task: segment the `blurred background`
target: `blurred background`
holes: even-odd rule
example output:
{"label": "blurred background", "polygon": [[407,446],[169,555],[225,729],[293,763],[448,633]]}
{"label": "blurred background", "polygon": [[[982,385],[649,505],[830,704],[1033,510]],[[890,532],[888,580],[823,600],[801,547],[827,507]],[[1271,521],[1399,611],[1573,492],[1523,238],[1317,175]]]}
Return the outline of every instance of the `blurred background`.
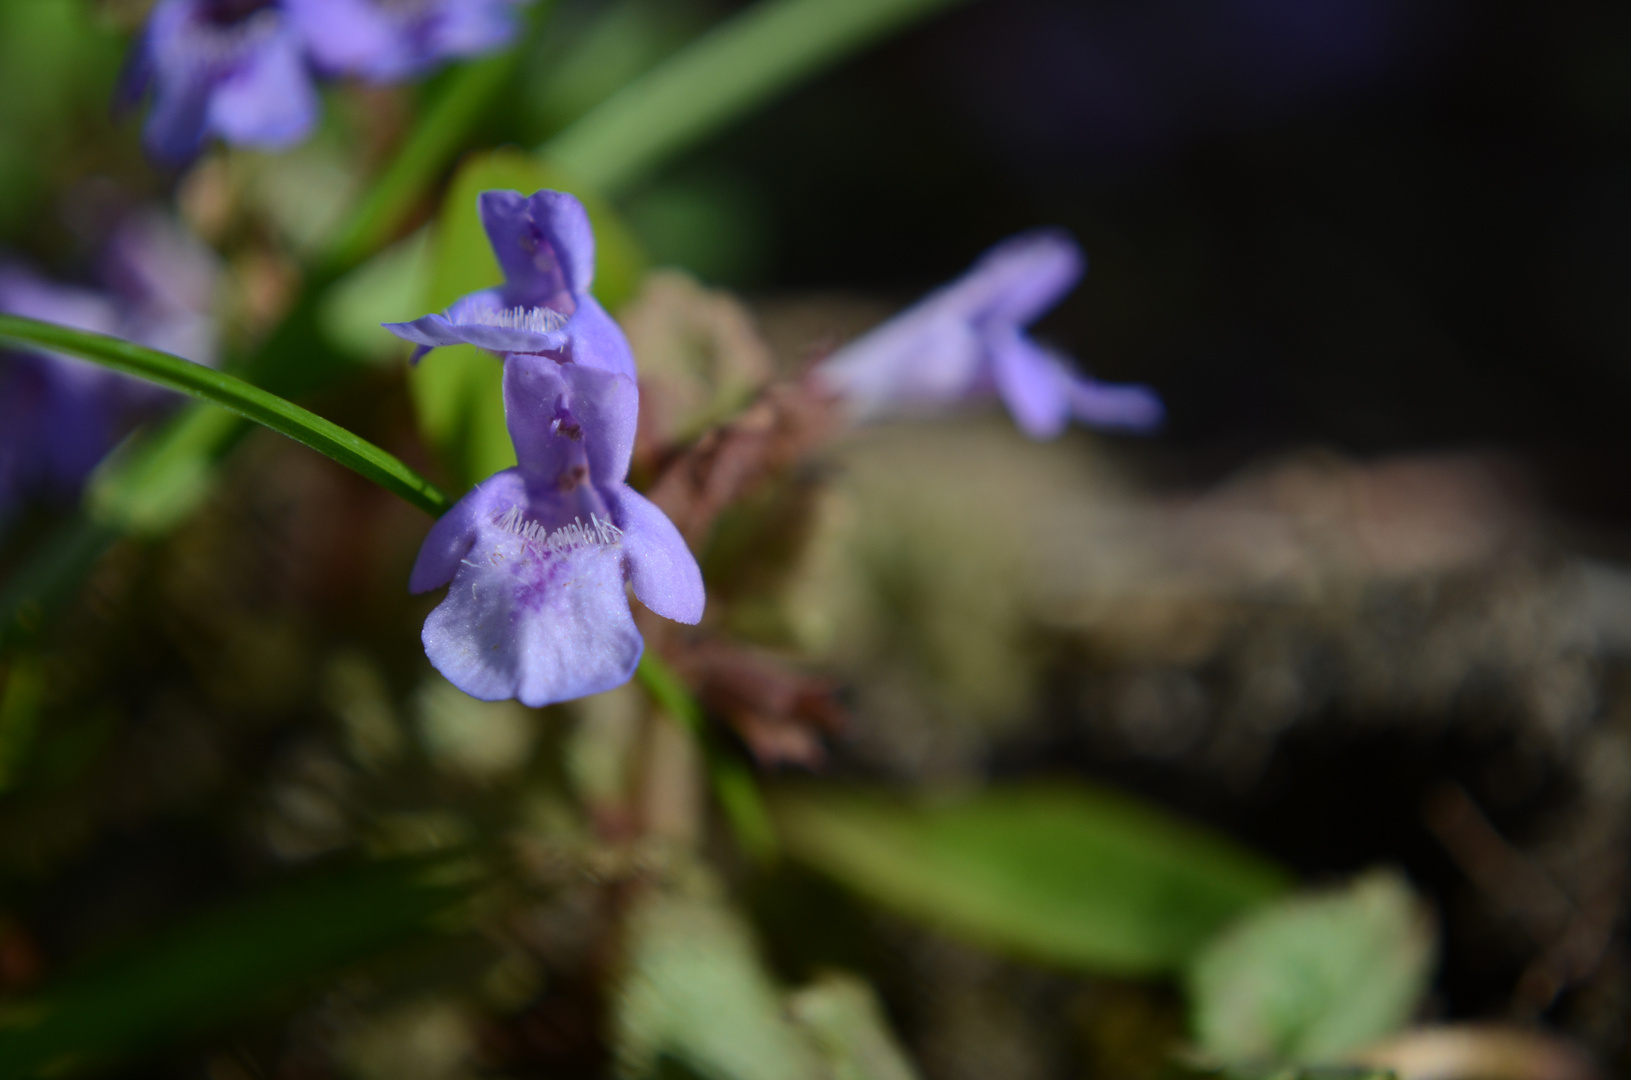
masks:
{"label": "blurred background", "polygon": [[[1631,7],[1606,2],[1474,3],[1445,0],[977,0],[939,8],[741,110],[650,166],[593,186],[604,288],[641,361],[646,409],[670,397],[690,434],[956,275],[999,238],[1042,224],[1066,226],[1088,252],[1089,274],[1033,331],[1101,378],[1152,385],[1169,407],[1158,435],[1026,441],[1006,417],[982,413],[863,429],[807,453],[695,542],[710,586],[710,643],[669,657],[709,710],[711,741],[690,742],[634,687],[544,711],[471,702],[431,673],[416,638],[431,600],[404,595],[423,516],[274,434],[249,434],[173,524],[114,541],[52,618],[10,639],[0,709],[0,1048],[35,1003],[67,1026],[11,1059],[16,1075],[407,1078],[685,1074],[740,1080],[809,1074],[757,1028],[686,1038],[707,1013],[752,1017],[767,999],[812,1031],[856,1001],[889,1046],[841,1077],[1162,1076],[1174,1046],[1205,1040],[1203,965],[1182,949],[1129,959],[1031,936],[1048,902],[989,917],[959,907],[993,868],[974,842],[891,875],[847,851],[899,824],[904,852],[941,850],[871,803],[823,802],[829,792],[1116,791],[1210,829],[1276,873],[1312,889],[1402,888],[1393,1027],[1475,1021],[1545,1040],[1446,1075],[1578,1076],[1631,1070],[1626,864],[1631,817],[1631,329]],[[97,285],[108,236],[142,207],[166,206],[219,260],[212,310],[228,358],[250,356],[323,297],[302,374],[279,389],[382,444],[458,493],[483,451],[439,444],[416,409],[400,344],[373,327],[446,304],[436,230],[476,153],[542,146],[748,6],[672,0],[537,3],[508,66],[388,235],[388,258],[330,276],[323,245],[463,68],[393,87],[334,84],[317,135],[283,156],[214,148],[180,171],[144,161],[137,117],[110,108],[125,50],[146,12],[138,0],[0,0],[0,243],[6,257],[62,282]],[[73,517],[77,491],[37,496],[0,533],[0,570],[15,591]],[[715,758],[755,771],[787,851],[762,863],[739,846]],[[741,984],[688,974],[685,942],[763,964]],[[1017,855],[1042,866],[1077,842],[1041,839]],[[444,860],[429,878],[381,855]]]}

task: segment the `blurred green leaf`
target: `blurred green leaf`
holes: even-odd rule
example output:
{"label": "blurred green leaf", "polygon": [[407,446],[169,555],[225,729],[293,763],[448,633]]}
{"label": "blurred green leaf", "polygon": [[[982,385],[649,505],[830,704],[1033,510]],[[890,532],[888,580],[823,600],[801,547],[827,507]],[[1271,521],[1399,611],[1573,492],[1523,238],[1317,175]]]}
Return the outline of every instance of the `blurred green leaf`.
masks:
{"label": "blurred green leaf", "polygon": [[726,20],[601,104],[540,148],[541,156],[596,190],[612,195],[626,188],[661,162],[805,78],[897,29],[950,5],[957,0],[763,0]]}
{"label": "blurred green leaf", "polygon": [[[428,291],[420,312],[442,310],[465,294],[495,285],[504,280],[476,211],[479,193],[494,189],[515,189],[530,194],[544,188],[572,191],[583,201],[595,230],[597,253],[594,294],[612,310],[634,294],[646,266],[637,243],[604,201],[571,185],[560,173],[516,150],[499,150],[472,156],[462,166],[446,194],[435,233]],[[410,381],[422,433],[440,455],[464,489],[516,463],[503,416],[501,363],[494,357],[470,346],[437,349],[416,367]]]}
{"label": "blurred green leaf", "polygon": [[87,485],[83,503],[90,519],[117,531],[141,535],[160,535],[193,511],[207,495],[218,456],[249,429],[240,415],[220,409],[199,406],[184,409],[157,430],[140,433],[125,443],[99,465]]}
{"label": "blurred green leaf", "polygon": [[1400,876],[1385,871],[1363,876],[1346,889],[1292,897],[1243,917],[1194,958],[1187,975],[1195,1037],[1202,1052],[1225,1062],[1262,1060],[1325,1064],[1406,1024],[1430,980],[1436,941],[1431,917]]}
{"label": "blurred green leaf", "polygon": [[0,315],[0,340],[25,348],[40,348],[75,356],[213,403],[309,446],[436,517],[451,505],[444,494],[390,454],[333,423],[238,378],[192,362],[116,338],[9,315]]}
{"label": "blurred green leaf", "polygon": [[1069,966],[1112,973],[1151,974],[1178,969],[1227,922],[1285,890],[1289,877],[1268,861],[1126,797],[1082,786],[1030,786],[989,790],[964,797],[912,805],[874,794],[817,789],[774,792],[769,805],[787,852],[890,908],[985,945]]}
{"label": "blurred green leaf", "polygon": [[323,296],[318,317],[325,336],[337,348],[362,361],[373,363],[399,362],[407,355],[408,345],[383,327],[382,323],[415,318],[424,313],[418,310],[428,289],[430,264],[429,229],[421,229],[335,283]]}
{"label": "blurred green leaf", "polygon": [[199,917],[126,952],[103,959],[65,977],[40,993],[0,1003],[0,1077],[59,1076],[95,1067],[241,1015],[293,986],[428,931],[469,892],[455,866],[446,860],[406,859],[370,864],[301,881]]}
{"label": "blurred green leaf", "polygon": [[656,1076],[665,1057],[710,1080],[816,1080],[823,1075],[814,1049],[783,1013],[781,995],[765,971],[746,927],[730,912],[708,899],[649,893],[627,914],[625,949],[628,965],[616,990],[614,1024],[619,1071],[625,1077]]}
{"label": "blurred green leaf", "polygon": [[1170,1080],[1264,1080],[1393,1080],[1395,1074],[1390,1070],[1364,1066],[1315,1066],[1311,1067],[1279,1065],[1212,1066],[1199,1064],[1181,1063],[1173,1065],[1164,1075]]}
{"label": "blurred green leaf", "polygon": [[71,144],[74,114],[94,116],[105,111],[119,61],[121,41],[83,0],[18,0],[0,5],[0,223],[9,228],[21,223],[37,198],[50,195],[52,161]]}
{"label": "blurred green leaf", "polygon": [[918,1075],[890,1029],[879,1000],[870,985],[855,976],[831,972],[787,997],[787,1011],[797,1025],[805,1031],[827,1063],[828,1076],[835,1080],[913,1080]]}
{"label": "blurred green leaf", "polygon": [[565,9],[531,70],[527,72],[522,89],[540,134],[561,130],[691,40],[706,26],[705,0],[616,0],[610,4]]}

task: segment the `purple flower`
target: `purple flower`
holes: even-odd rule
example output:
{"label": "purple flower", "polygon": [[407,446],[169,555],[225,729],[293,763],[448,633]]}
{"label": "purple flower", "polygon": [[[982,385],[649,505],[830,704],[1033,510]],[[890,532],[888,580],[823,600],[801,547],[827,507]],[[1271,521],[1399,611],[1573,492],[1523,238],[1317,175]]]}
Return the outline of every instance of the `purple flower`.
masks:
{"label": "purple flower", "polygon": [[[0,519],[4,519],[21,499],[47,493],[74,491],[117,438],[122,407],[121,376],[91,364],[56,354],[0,353]],[[110,299],[91,291],[50,284],[15,266],[0,266],[0,311],[45,320],[93,332],[111,334],[119,329],[118,311]]]}
{"label": "purple flower", "polygon": [[316,120],[318,101],[305,58],[301,36],[281,5],[270,0],[159,0],[132,54],[123,95],[132,102],[152,86],[153,106],[144,131],[144,142],[155,159],[179,165],[195,156],[209,135],[237,144],[272,150],[286,148],[304,139]]}
{"label": "purple flower", "polygon": [[629,679],[644,648],[629,608],[625,582],[648,608],[667,618],[694,624],[701,618],[705,594],[698,564],[666,515],[626,484],[637,420],[637,386],[629,375],[526,353],[506,358],[504,374],[505,413],[519,464],[491,477],[468,493],[427,535],[412,572],[409,589],[418,594],[451,583],[447,596],[424,623],[423,639],[430,662],[457,687],[484,701],[514,697],[535,707],[603,691]]}
{"label": "purple flower", "polygon": [[516,9],[522,0],[331,0],[283,0],[290,17],[298,25],[315,65],[326,73],[353,75],[375,81],[393,81],[420,75],[448,58],[476,56],[501,48],[513,38],[517,28]]}
{"label": "purple flower", "polygon": [[964,276],[930,294],[911,308],[843,348],[813,369],[815,377],[847,400],[856,420],[943,407],[994,393],[1002,398],[1022,429],[1034,439],[1059,435],[1072,418],[1094,426],[1141,431],[1159,426],[1165,412],[1157,396],[1145,386],[1106,384],[1077,373],[1066,358],[1037,344],[1023,333],[1024,327],[1054,305],[1081,277],[1085,261],[1075,242],[1061,231],[1039,230],[1008,239],[986,252]]}
{"label": "purple flower", "polygon": [[488,53],[510,42],[516,31],[515,8],[526,0],[158,0],[131,57],[121,97],[132,102],[152,87],[154,101],[143,137],[151,155],[169,164],[183,164],[195,156],[210,135],[234,144],[270,150],[284,149],[303,140],[315,124],[319,106],[314,74],[355,76],[374,81],[391,81],[421,75],[445,59]]}
{"label": "purple flower", "polygon": [[570,194],[543,189],[529,198],[513,191],[484,191],[477,205],[488,237],[506,279],[503,285],[467,295],[439,315],[427,315],[411,322],[384,324],[398,336],[417,344],[414,360],[438,345],[470,344],[498,354],[535,354],[635,378],[634,360],[622,331],[589,292],[594,272],[594,238],[586,212],[579,201]]}
{"label": "purple flower", "polygon": [[[112,291],[107,294],[50,283],[17,265],[0,265],[0,311],[134,340],[208,365],[215,361],[216,335],[211,311],[218,267],[213,253],[161,214],[131,217],[115,233],[104,256],[104,275]],[[0,352],[0,519],[24,497],[75,493],[89,472],[135,419],[172,396],[151,384],[72,357],[42,352]]]}

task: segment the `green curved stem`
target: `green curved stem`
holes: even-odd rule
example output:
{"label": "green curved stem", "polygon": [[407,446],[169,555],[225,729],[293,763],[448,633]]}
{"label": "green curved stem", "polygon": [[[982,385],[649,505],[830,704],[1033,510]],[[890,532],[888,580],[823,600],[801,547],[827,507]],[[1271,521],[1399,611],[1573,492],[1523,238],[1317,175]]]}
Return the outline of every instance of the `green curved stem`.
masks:
{"label": "green curved stem", "polygon": [[0,344],[67,354],[168,388],[208,402],[292,438],[338,462],[435,517],[449,509],[449,497],[394,456],[345,429],[293,403],[228,374],[123,340],[17,316],[0,315]]}

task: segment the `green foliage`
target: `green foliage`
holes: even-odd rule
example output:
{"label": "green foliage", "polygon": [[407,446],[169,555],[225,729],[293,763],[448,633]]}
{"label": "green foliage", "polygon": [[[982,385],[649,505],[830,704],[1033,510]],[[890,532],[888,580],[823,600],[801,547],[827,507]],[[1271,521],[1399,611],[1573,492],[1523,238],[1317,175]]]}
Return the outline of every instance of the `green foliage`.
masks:
{"label": "green foliage", "polygon": [[822,1074],[816,1052],[784,1014],[779,992],[764,970],[746,927],[728,911],[709,900],[655,893],[644,898],[628,915],[626,949],[629,964],[616,997],[615,1024],[619,1071],[629,1078],[655,1075],[666,1057],[675,1060],[685,1069],[711,1080],[817,1080]]}
{"label": "green foliage", "polygon": [[1432,921],[1407,884],[1395,873],[1377,872],[1361,878],[1345,889],[1292,897],[1246,916],[1196,955],[1187,973],[1195,1037],[1202,1051],[1222,1062],[1275,1061],[1323,1064],[1403,1026],[1413,1012],[1430,979],[1435,948]]}
{"label": "green foliage", "polygon": [[32,202],[44,194],[53,177],[41,165],[66,144],[76,114],[92,117],[103,116],[119,60],[120,40],[96,19],[91,5],[80,0],[15,0],[0,5],[0,223],[8,227],[22,224]]}
{"label": "green foliage", "polygon": [[865,981],[847,974],[829,973],[787,997],[787,1013],[810,1037],[826,1063],[829,1076],[834,1080],[913,1080],[917,1073],[889,1028],[877,995]]}
{"label": "green foliage", "polygon": [[[573,191],[582,199],[594,226],[597,243],[596,297],[611,309],[632,295],[644,270],[644,258],[635,242],[602,200],[571,185],[559,172],[516,150],[500,150],[473,156],[463,164],[445,196],[434,240],[429,284],[422,311],[440,311],[465,294],[498,284],[503,278],[477,214],[478,194],[490,189],[514,189],[529,194],[543,188]],[[414,370],[411,384],[421,432],[440,455],[462,490],[516,463],[503,418],[502,368],[494,357],[470,346],[437,349]]]}
{"label": "green foliage", "polygon": [[11,1077],[58,1076],[77,1073],[242,1014],[265,1002],[269,995],[433,929],[437,920],[469,892],[446,860],[402,859],[362,866],[294,883],[247,901],[209,913],[118,955],[103,958],[32,997],[8,1000],[0,1010],[0,1075]]}
{"label": "green foliage", "polygon": [[1285,889],[1287,876],[1267,861],[1125,797],[1080,786],[1040,786],[990,790],[966,797],[912,805],[871,794],[812,789],[777,792],[770,804],[786,851],[888,907],[985,945],[1067,966],[1110,973],[1153,974],[1179,969],[1223,925]]}
{"label": "green foliage", "polygon": [[137,535],[161,536],[197,508],[209,491],[217,458],[248,430],[239,415],[219,409],[197,406],[183,409],[167,423],[126,443],[100,465],[87,486],[83,504],[91,520],[122,532]]}
{"label": "green foliage", "polygon": [[333,423],[238,378],[192,362],[119,339],[9,315],[0,315],[0,340],[25,348],[40,348],[72,355],[215,404],[307,445],[436,517],[450,506],[445,495],[395,457]]}
{"label": "green foliage", "polygon": [[611,194],[623,190],[681,148],[692,144],[798,82],[896,29],[947,6],[951,0],[763,0],[721,24],[642,77],[629,84],[548,143],[540,151],[545,158],[597,190]]}
{"label": "green foliage", "polygon": [[1169,1080],[1269,1080],[1393,1080],[1395,1075],[1391,1070],[1360,1066],[1308,1067],[1281,1065],[1216,1067],[1193,1065],[1180,1065],[1169,1070]]}

